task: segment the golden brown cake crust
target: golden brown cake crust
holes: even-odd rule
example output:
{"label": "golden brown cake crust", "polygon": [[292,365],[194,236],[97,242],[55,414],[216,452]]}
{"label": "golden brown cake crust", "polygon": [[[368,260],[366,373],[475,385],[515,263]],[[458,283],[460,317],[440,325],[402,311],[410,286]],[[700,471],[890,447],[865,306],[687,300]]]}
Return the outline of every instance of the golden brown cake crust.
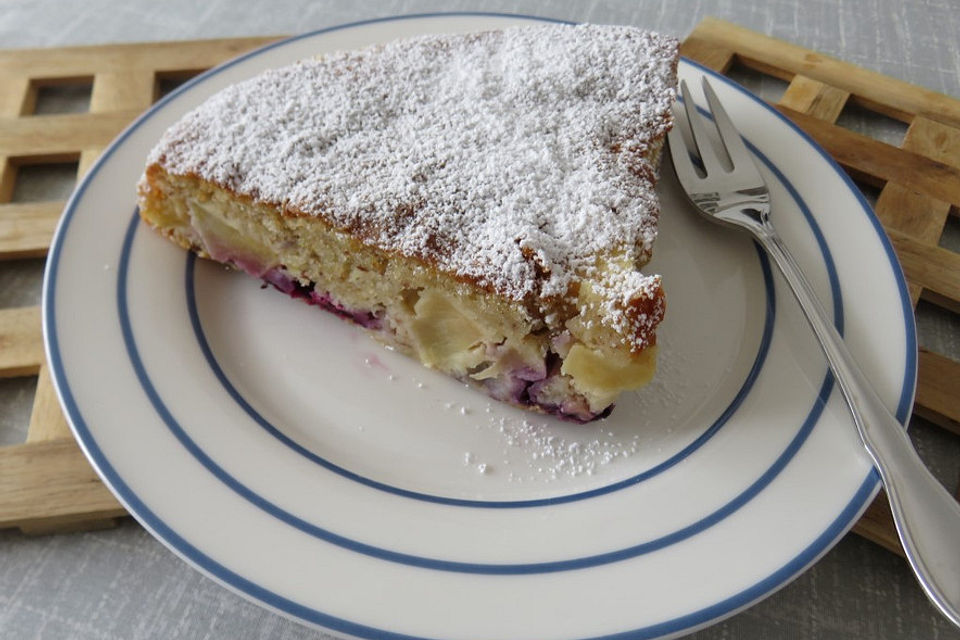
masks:
{"label": "golden brown cake crust", "polygon": [[[677,41],[629,27],[551,25],[456,36],[427,36],[328,57],[269,72],[221,92],[171,128],[151,154],[143,191],[157,168],[211,182],[241,198],[273,204],[286,216],[314,218],[385,252],[412,258],[479,288],[524,304],[546,320],[564,306],[563,316],[579,313],[594,317],[636,352],[653,343],[664,306],[659,277],[638,270],[650,258],[659,211],[655,194],[656,158],[668,127],[674,93]],[[592,295],[581,296],[586,282]]]}

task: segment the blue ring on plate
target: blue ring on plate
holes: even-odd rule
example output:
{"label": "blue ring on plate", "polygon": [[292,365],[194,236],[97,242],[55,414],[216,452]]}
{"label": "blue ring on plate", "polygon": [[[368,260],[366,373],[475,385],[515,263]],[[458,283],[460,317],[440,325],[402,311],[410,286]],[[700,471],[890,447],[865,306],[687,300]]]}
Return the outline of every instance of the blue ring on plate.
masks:
{"label": "blue ring on plate", "polygon": [[[168,428],[190,454],[214,476],[236,493],[271,516],[309,535],[355,552],[398,563],[437,570],[468,573],[504,575],[557,572],[608,564],[655,551],[684,540],[712,526],[737,510],[765,488],[789,462],[802,445],[820,416],[833,387],[833,376],[827,372],[809,413],[788,445],[763,474],[733,499],[699,520],[678,530],[646,542],[613,551],[573,559],[533,563],[489,564],[446,560],[398,552],[354,540],[312,523],[280,507],[247,486],[220,466],[190,436],[172,414],[153,384],[140,356],[127,309],[127,277],[134,238],[141,225],[137,214],[131,218],[124,240],[118,267],[117,301],[121,330],[135,374],[153,406]],[[783,174],[757,148],[750,147],[777,176],[810,221],[824,256],[833,289],[834,301],[839,300],[838,280],[832,258],[806,204]],[[190,292],[193,282],[191,265],[195,263],[188,258],[185,273],[185,285]],[[769,263],[762,261],[765,281],[770,282]],[[841,320],[843,316],[835,311],[835,320]],[[523,504],[507,503],[507,506],[528,506]],[[767,302],[773,305],[774,297],[770,295]],[[489,501],[482,506],[498,506]],[[195,314],[190,319],[200,321]]]}
{"label": "blue ring on plate", "polygon": [[[131,220],[123,243],[118,269],[118,312],[123,336],[133,368],[143,389],[171,432],[200,464],[229,488],[271,516],[309,535],[350,550],[393,562],[445,571],[506,575],[563,571],[605,564],[652,552],[693,536],[722,520],[763,490],[789,462],[806,439],[819,418],[833,387],[833,377],[828,370],[807,416],[785,449],[761,476],[730,501],[697,521],[678,530],[651,540],[613,551],[571,559],[535,563],[489,564],[446,560],[398,552],[351,539],[314,524],[280,507],[244,484],[215,462],[209,454],[197,445],[173,415],[155,388],[140,356],[127,309],[127,275],[134,237],[140,227],[136,213]],[[829,277],[834,304],[835,323],[842,334],[842,303],[836,269],[822,233],[805,202],[783,173],[755,146],[745,140],[750,149],[775,175],[802,211],[818,243]],[[473,503],[467,506],[502,507],[543,506],[556,498],[538,501]],[[185,281],[189,308],[193,289],[193,259],[186,260]],[[408,497],[463,506],[464,501],[407,493]],[[772,276],[761,249],[755,245],[763,267],[765,284],[772,288]],[[616,483],[578,496],[587,497],[612,491],[631,484]],[[217,375],[222,374],[208,347],[204,353]],[[249,406],[231,385],[226,388],[245,409]],[[765,354],[762,349],[750,374],[757,375]],[[198,314],[190,313],[194,331],[201,337]],[[771,332],[774,313],[770,308],[766,330]],[[260,426],[270,429],[279,437],[281,433],[265,421]],[[768,305],[774,305],[773,292],[768,289]],[[402,491],[394,487],[387,487],[392,494]],[[224,375],[220,383],[229,384]]]}
{"label": "blue ring on plate", "polygon": [[[223,584],[257,599],[274,608],[308,622],[361,637],[397,640],[421,640],[415,636],[396,633],[346,620],[303,605],[263,588],[215,561],[180,536],[147,507],[116,472],[99,447],[80,411],[67,380],[56,327],[56,288],[64,238],[82,197],[93,178],[117,148],[141,123],[180,91],[233,64],[284,43],[319,34],[379,22],[417,18],[453,16],[497,16],[556,22],[560,21],[535,16],[501,13],[463,12],[419,14],[353,22],[311,32],[243,55],[190,81],[137,119],[106,149],[69,201],[51,247],[44,285],[44,307],[43,318],[50,366],[65,410],[85,452],[98,471],[128,509],[141,523],[185,558]],[[847,530],[878,489],[879,479],[875,470],[871,470],[848,504],[826,530],[784,566],[750,587],[706,608],[654,625],[604,636],[608,639],[649,638],[690,629],[710,622],[754,602],[787,581],[818,557]],[[909,415],[915,389],[916,373],[916,332],[910,300],[900,266],[878,220],[851,180],[828,154],[813,141],[811,137],[781,114],[770,111],[811,145],[842,179],[858,201],[876,233],[887,256],[899,290],[906,333],[906,359],[902,389],[896,414],[902,423]],[[704,72],[723,81],[727,79],[702,65],[687,61]],[[769,110],[769,106],[739,87],[751,99]]]}
{"label": "blue ring on plate", "polygon": [[[614,483],[586,491],[546,498],[508,501],[479,500],[448,497],[409,490],[377,481],[340,466],[308,449],[291,438],[260,414],[233,385],[220,365],[207,341],[197,309],[195,291],[195,273],[196,255],[188,251],[185,272],[185,286],[188,312],[192,328],[202,353],[212,371],[226,392],[256,424],[293,451],[326,469],[343,477],[368,487],[403,497],[452,506],[483,508],[524,508],[554,505],[592,498],[636,485],[663,472],[681,462],[711,439],[728,421],[747,397],[763,366],[771,343],[776,312],[775,290],[769,260],[762,248],[754,244],[759,259],[766,296],[764,328],[756,356],[743,384],[729,404],[709,427],[689,444],[667,459],[640,473]],[[124,242],[123,252],[127,253],[132,236]],[[126,320],[126,308],[120,312]]]}

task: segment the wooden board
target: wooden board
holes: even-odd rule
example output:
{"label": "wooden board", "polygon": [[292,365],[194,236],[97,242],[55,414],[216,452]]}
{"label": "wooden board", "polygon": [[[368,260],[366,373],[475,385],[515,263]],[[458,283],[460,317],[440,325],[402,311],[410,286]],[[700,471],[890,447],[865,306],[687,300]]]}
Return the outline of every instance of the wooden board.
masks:
{"label": "wooden board", "polygon": [[[920,298],[960,313],[960,256],[937,245],[948,217],[960,208],[960,101],[710,18],[700,24],[683,43],[683,54],[723,73],[737,63],[790,82],[777,107],[815,137],[852,175],[882,189],[876,209],[900,255],[915,303]],[[0,51],[0,260],[45,256],[63,202],[11,203],[19,166],[76,161],[80,178],[115,134],[157,99],[162,81],[187,77],[277,38],[247,38],[223,40],[8,51]],[[74,442],[60,410],[44,363],[38,309],[0,310],[0,377],[38,375],[38,385],[26,443],[0,448],[0,528],[15,527],[33,533],[108,526],[125,512],[98,480]],[[916,413],[948,430],[960,433],[960,364],[941,354],[921,350]],[[849,102],[910,124],[901,147],[888,145],[838,127],[834,123]],[[33,116],[39,91],[46,85],[91,84],[90,113]],[[889,548],[900,550],[884,501],[878,500],[856,527],[857,532]]]}
{"label": "wooden board", "polygon": [[[78,181],[115,136],[159,97],[162,82],[171,79],[184,79],[278,38],[244,38],[221,40],[29,50],[0,51],[0,260],[45,256],[64,203],[59,201],[19,203],[11,202],[20,167],[40,164],[76,162]],[[0,528],[16,527],[33,534],[101,528],[113,525],[126,511],[100,481],[75,442],[59,405],[44,359],[39,308],[0,309],[0,377],[37,375],[37,386],[25,444],[0,447]],[[38,94],[45,86],[84,84],[91,85],[89,113],[54,115],[34,115]]]}

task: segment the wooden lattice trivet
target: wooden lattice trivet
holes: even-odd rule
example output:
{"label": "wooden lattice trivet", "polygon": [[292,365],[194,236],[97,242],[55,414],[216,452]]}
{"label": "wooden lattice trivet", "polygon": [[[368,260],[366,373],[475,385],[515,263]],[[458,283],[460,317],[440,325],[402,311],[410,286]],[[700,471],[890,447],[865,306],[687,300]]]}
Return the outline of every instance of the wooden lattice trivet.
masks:
{"label": "wooden lattice trivet", "polygon": [[[0,260],[45,256],[64,202],[11,203],[19,168],[30,165],[78,162],[78,181],[116,135],[157,99],[162,81],[186,78],[277,38],[247,38],[223,40],[48,49],[0,51]],[[0,447],[0,528],[18,527],[29,534],[110,526],[126,512],[99,480],[75,442],[61,412],[44,360],[39,308],[0,309],[0,377],[38,375],[37,388],[25,444]],[[46,86],[65,84],[91,84],[89,113],[62,115],[33,115],[39,90]]]}
{"label": "wooden lattice trivet", "polygon": [[[804,128],[856,179],[882,189],[876,209],[895,246],[908,279],[914,304],[922,298],[960,314],[960,255],[937,246],[948,216],[960,208],[960,101],[916,87],[708,17],[683,43],[682,54],[722,73],[737,63],[791,83],[776,107]],[[159,80],[191,75],[275,38],[244,39],[0,52],[0,259],[44,256],[63,202],[10,204],[18,166],[76,160],[80,177],[119,130],[157,99]],[[40,375],[26,443],[0,448],[0,528],[15,526],[31,533],[108,525],[125,511],[100,483],[73,441],[59,408],[44,363],[38,309],[0,310],[0,376]],[[960,363],[923,349],[919,359],[919,381],[915,413],[940,426],[960,434]],[[900,149],[849,131],[833,124],[849,102],[910,124]],[[92,82],[90,114],[32,116],[38,88],[47,84]],[[901,551],[882,495],[854,530],[892,550]]]}

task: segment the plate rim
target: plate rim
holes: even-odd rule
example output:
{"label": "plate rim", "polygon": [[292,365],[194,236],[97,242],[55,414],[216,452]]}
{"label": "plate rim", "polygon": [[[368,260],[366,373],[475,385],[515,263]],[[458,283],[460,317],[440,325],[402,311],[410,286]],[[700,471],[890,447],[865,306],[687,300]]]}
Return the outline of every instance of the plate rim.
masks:
{"label": "plate rim", "polygon": [[[117,297],[120,323],[128,357],[141,387],[168,430],[180,443],[215,479],[271,517],[310,536],[352,551],[390,562],[442,571],[494,575],[523,575],[547,573],[600,566],[648,554],[681,542],[722,522],[756,497],[784,471],[802,447],[821,417],[834,386],[832,375],[826,370],[803,420],[799,422],[787,445],[757,477],[735,496],[696,520],[668,533],[612,550],[572,558],[526,563],[485,563],[445,559],[398,551],[345,536],[280,507],[270,499],[252,489],[218,463],[193,438],[162,397],[141,357],[127,307],[127,279],[135,236],[143,228],[135,211],[127,225],[118,266]],[[745,138],[749,147],[774,174],[796,203],[815,237],[829,276],[834,304],[834,321],[842,332],[843,306],[838,274],[832,255],[806,201],[772,160]],[[768,294],[764,338],[750,371],[751,377],[760,377],[771,342],[776,320],[776,295],[770,263],[760,248],[754,245]],[[718,420],[681,453],[694,451],[716,434],[741,404],[733,401]],[[574,495],[575,500],[611,493],[640,484],[627,479]],[[454,507],[501,507],[503,502],[485,502],[451,499],[426,501]],[[189,314],[195,258],[188,252],[183,276]],[[555,505],[573,501],[562,499],[525,500],[505,504],[510,508],[526,508]],[[750,394],[752,382],[749,378],[735,398],[742,401]],[[237,397],[227,388],[228,395],[247,412],[242,396]],[[383,490],[348,475],[343,477],[374,489]],[[198,317],[191,315],[192,328],[196,334]],[[220,383],[225,382],[216,368],[211,368]],[[276,437],[275,428],[265,428],[270,435]],[[400,493],[401,497],[423,499]]]}
{"label": "plate rim", "polygon": [[[101,155],[67,202],[53,239],[44,277],[42,314],[45,348],[56,391],[78,443],[100,476],[131,514],[160,541],[194,567],[233,591],[261,605],[322,628],[364,637],[412,640],[419,637],[389,631],[338,618],[269,592],[215,561],[180,536],[145,505],[114,470],[89,431],[69,387],[59,350],[55,318],[56,267],[69,223],[85,190],[110,156],[142,122],[186,89],[227,68],[266,51],[302,39],[336,31],[377,23],[413,19],[463,17],[498,17],[571,24],[567,21],[534,15],[500,12],[457,11],[395,15],[334,25],[274,42],[232,59],[194,78],[148,109],[122,131]],[[704,626],[739,611],[783,586],[832,547],[834,542],[850,528],[880,487],[876,469],[871,469],[851,500],[826,530],[781,568],[752,586],[708,607],[647,627],[608,635],[603,638],[625,638],[658,637]],[[814,149],[854,195],[873,227],[889,262],[897,285],[906,332],[906,359],[897,416],[904,423],[909,418],[916,390],[916,328],[902,269],[876,216],[850,178],[810,136],[783,115],[729,79],[694,61],[684,58],[687,63],[732,85],[795,131]]]}

